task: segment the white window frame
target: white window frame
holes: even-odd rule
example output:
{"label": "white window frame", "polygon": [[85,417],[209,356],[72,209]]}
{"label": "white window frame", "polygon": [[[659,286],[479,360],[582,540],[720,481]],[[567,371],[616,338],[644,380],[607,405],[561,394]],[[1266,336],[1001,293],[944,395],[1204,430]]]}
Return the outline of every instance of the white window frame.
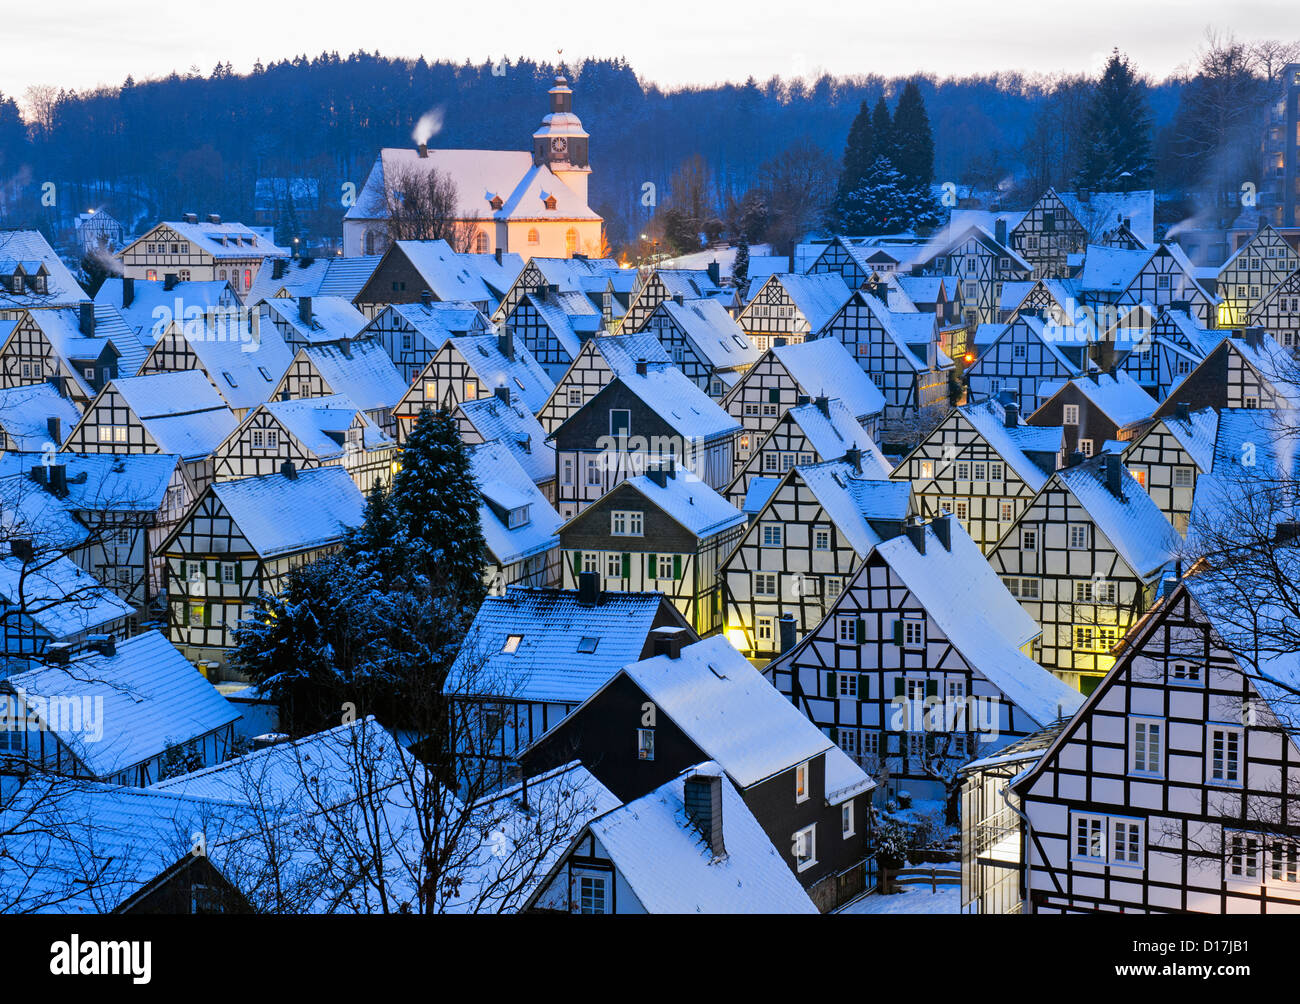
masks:
{"label": "white window frame", "polygon": [[[1245,743],[1245,729],[1241,726],[1218,722],[1209,722],[1206,726],[1205,751],[1205,772],[1206,784],[1218,787],[1241,787],[1243,783],[1243,754]],[[1217,770],[1222,776],[1216,776],[1216,745],[1219,735],[1223,737],[1224,750],[1222,767]],[[1233,755],[1229,758],[1229,748],[1235,744]]]}
{"label": "white window frame", "polygon": [[611,536],[622,537],[644,537],[644,512],[639,510],[611,510]]}
{"label": "white window frame", "polygon": [[810,799],[810,761],[806,761],[796,766],[794,771],[795,793],[795,804],[800,804]]}
{"label": "white window frame", "polygon": [[792,849],[796,864],[796,872],[803,872],[817,865],[816,850],[816,823],[795,832],[792,836]]}
{"label": "white window frame", "polygon": [[842,804],[841,809],[841,834],[843,839],[849,839],[855,835],[854,805],[851,799]]}
{"label": "white window frame", "polygon": [[[1165,719],[1148,716],[1130,716],[1128,719],[1126,753],[1127,774],[1131,776],[1158,778],[1164,778],[1167,746],[1167,724]],[[1153,744],[1152,735],[1153,729],[1155,733]]]}

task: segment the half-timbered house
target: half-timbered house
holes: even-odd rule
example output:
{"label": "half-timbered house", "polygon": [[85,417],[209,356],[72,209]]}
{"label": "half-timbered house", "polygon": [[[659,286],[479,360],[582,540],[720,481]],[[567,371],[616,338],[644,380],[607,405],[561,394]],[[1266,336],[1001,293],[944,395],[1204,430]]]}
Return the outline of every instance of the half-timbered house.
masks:
{"label": "half-timbered house", "polygon": [[449,338],[490,334],[491,326],[487,319],[474,305],[467,302],[436,302],[430,297],[424,302],[405,304],[394,304],[384,308],[360,330],[358,337],[378,340],[403,376],[413,384],[435,354]]}
{"label": "half-timbered house", "polygon": [[374,341],[344,341],[300,347],[270,398],[282,400],[344,395],[364,411],[371,420],[390,436],[396,436],[398,427],[392,411],[408,389],[408,385],[380,345]]}
{"label": "half-timbered house", "polygon": [[707,484],[669,462],[625,481],[566,522],[558,531],[564,557],[563,586],[576,589],[581,573],[595,571],[605,589],[630,591],[661,590],[702,637],[721,628],[722,610],[719,574],[722,562],[745,531],[746,517]]}
{"label": "half-timbered house", "polygon": [[1300,349],[1300,269],[1297,269],[1268,290],[1250,310],[1246,320],[1247,325],[1263,327],[1280,344],[1293,351]]}
{"label": "half-timbered house", "polygon": [[765,677],[870,775],[877,777],[891,794],[903,789],[920,798],[946,799],[955,769],[972,757],[990,753],[1078,708],[1081,696],[1029,657],[1041,630],[1004,587],[973,540],[946,514],[928,523],[910,523],[903,534],[876,544],[818,626],[762,670]]}
{"label": "half-timbered house", "polygon": [[1144,304],[1159,310],[1176,302],[1186,302],[1200,325],[1210,326],[1216,323],[1217,300],[1200,283],[1190,262],[1177,244],[1165,241],[1149,251],[1089,246],[1080,280],[1080,285],[1085,301],[1096,309],[1110,304],[1124,312],[1126,308]]}
{"label": "half-timbered house", "polygon": [[1181,535],[1187,533],[1197,479],[1212,469],[1219,416],[1211,407],[1193,412],[1185,405],[1159,420],[1128,443],[1123,454],[1125,466]]}
{"label": "half-timbered house", "polygon": [[616,374],[611,382],[570,415],[550,436],[556,448],[557,478],[556,496],[559,513],[567,520],[626,479],[642,473],[660,458],[671,458],[715,490],[723,488],[733,477],[735,443],[742,426],[675,367],[639,360],[632,370]]}
{"label": "half-timbered house", "polygon": [[460,403],[453,413],[461,440],[469,446],[484,443],[498,443],[505,447],[553,507],[556,500],[556,455],[554,446],[548,441],[546,433],[534,415],[505,388],[501,388],[491,397]]}
{"label": "half-timbered house", "polygon": [[[966,370],[964,375],[972,400],[985,400],[1005,391],[1013,391],[1024,414],[1032,414],[1042,402],[1039,391],[1043,384],[1055,381],[1067,381],[1086,373],[1091,367],[1087,352],[1087,343],[1078,341],[1068,327],[1063,327],[1026,313],[1018,313],[982,348],[978,357]],[[1067,340],[1063,340],[1061,332],[1068,332]]]}
{"label": "half-timbered house", "polygon": [[616,373],[634,372],[638,361],[645,360],[649,366],[671,365],[671,359],[658,339],[652,335],[640,333],[594,338],[585,342],[569,368],[557,382],[556,388],[536,416],[549,435],[553,432],[576,411],[583,406],[599,391],[609,384]]}
{"label": "half-timbered house", "polygon": [[296,297],[276,297],[265,300],[256,307],[258,332],[272,326],[292,353],[304,345],[368,337],[369,329],[365,316],[346,298],[341,296],[313,296],[304,294]]}
{"label": "half-timbered house", "polygon": [[558,380],[578,355],[583,343],[607,331],[603,314],[582,291],[560,291],[551,286],[524,296],[501,322],[503,329],[532,354],[554,381]]}
{"label": "half-timbered house", "polygon": [[146,376],[110,380],[93,400],[64,443],[64,449],[76,453],[101,453],[118,454],[155,453],[176,454],[183,459],[187,475],[196,492],[200,492],[213,478],[213,453],[239,423],[206,377],[198,371],[159,372]]}
{"label": "half-timbered house", "polygon": [[452,411],[459,404],[493,396],[504,391],[510,401],[516,399],[533,413],[543,406],[555,388],[554,383],[525,346],[515,341],[512,333],[508,330],[500,335],[490,334],[450,338],[441,346],[393,408],[399,439],[404,442],[423,409]]}
{"label": "half-timbered house", "polygon": [[861,456],[851,449],[844,459],[797,467],[785,475],[765,502],[721,568],[726,633],[733,646],[755,658],[773,658],[782,648],[777,621],[790,614],[796,634],[805,633],[818,623],[842,591],[845,582],[876,543],[900,532],[910,508],[911,485],[865,477],[861,470]]}
{"label": "half-timbered house", "polygon": [[685,300],[675,296],[660,303],[640,329],[658,338],[676,365],[703,390],[716,400],[721,398],[759,357],[760,352],[718,298]]}
{"label": "half-timbered house", "polygon": [[816,398],[838,398],[854,418],[873,436],[877,433],[889,403],[870,376],[854,364],[847,350],[835,338],[819,338],[799,345],[777,345],[767,350],[741,377],[722,400],[721,405],[742,427],[735,454],[735,476],[742,471],[788,409]]}
{"label": "half-timbered house", "polygon": [[1109,453],[1057,470],[987,556],[1004,583],[1044,631],[1037,661],[1088,694],[1113,663],[1112,649],[1152,601],[1166,568],[1173,562],[1180,540],[1167,518],[1127,470],[1119,455]]}
{"label": "half-timbered house", "polygon": [[181,221],[162,221],[117,253],[124,276],[154,281],[167,273],[175,273],[181,281],[227,280],[241,298],[251,290],[254,276],[266,259],[289,258],[290,252],[269,242],[255,231],[238,222],[222,221],[219,215],[209,214],[202,223],[197,214],[187,214]]}
{"label": "half-timbered house", "polygon": [[1033,277],[1034,267],[1003,240],[979,224],[963,227],[959,225],[947,227],[916,254],[915,262],[927,274],[954,277],[961,283],[962,307],[968,326],[991,322],[998,320],[1001,284],[1010,281],[1023,281]]}
{"label": "half-timbered house", "polygon": [[86,299],[86,294],[68,267],[39,231],[15,229],[0,232],[0,321],[14,320],[28,308],[76,306]]}
{"label": "half-timbered house", "polygon": [[629,299],[626,311],[618,323],[618,334],[631,334],[639,332],[659,304],[680,295],[684,300],[727,298],[729,293],[721,284],[720,267],[711,266],[705,269],[677,269],[653,268],[637,276],[637,283]]}
{"label": "half-timbered house", "polygon": [[797,344],[817,334],[849,299],[851,290],[837,273],[804,275],[789,273],[779,273],[768,277],[751,295],[737,317],[737,322],[759,350],[763,351],[776,344],[776,339],[783,339],[786,344]]}
{"label": "half-timbered house", "polygon": [[343,467],[328,465],[299,472],[289,463],[281,473],[210,484],[162,546],[167,564],[170,636],[187,658],[224,664],[238,623],[251,615],[256,597],[263,592],[276,593],[289,570],[338,549],[347,530],[363,522],[364,498]]}
{"label": "half-timbered house", "polygon": [[142,343],[150,347],[174,322],[181,325],[201,319],[208,315],[225,315],[234,326],[243,315],[239,309],[239,302],[229,280],[192,281],[182,282],[172,273],[153,281],[124,277],[108,277],[93,297],[97,305],[112,307]]}
{"label": "half-timbered house", "polygon": [[522,258],[515,254],[480,254],[455,252],[445,240],[400,240],[390,244],[368,279],[353,298],[353,302],[367,318],[373,318],[389,304],[422,302],[426,294],[436,301],[467,301],[488,316],[495,311],[505,293],[524,266]]}
{"label": "half-timbered house", "polygon": [[625,803],[651,792],[692,765],[712,759],[725,773],[799,882],[821,911],[828,911],[859,894],[867,885],[866,859],[871,837],[869,802],[876,783],[766,681],[720,636],[684,646],[681,638],[665,639],[666,652],[623,667],[566,719],[521,754],[524,772],[530,775],[576,758]]}
{"label": "half-timbered house", "polygon": [[1066,454],[1077,451],[1088,457],[1101,452],[1109,442],[1129,442],[1139,432],[1149,426],[1157,403],[1138,383],[1125,373],[1118,370],[1112,373],[1094,371],[1085,376],[1062,382],[1047,382],[1039,388],[1040,405],[1026,421],[1031,425],[1051,428],[1064,427]]}
{"label": "half-timbered house", "polygon": [[1223,263],[1218,272],[1216,291],[1220,299],[1217,324],[1224,327],[1239,327],[1252,323],[1251,314],[1266,295],[1300,266],[1297,250],[1271,226],[1263,224],[1257,234],[1244,243]]}
{"label": "half-timbered house", "polygon": [[835,236],[830,239],[805,270],[808,275],[833,273],[841,276],[849,290],[860,289],[874,276],[897,273],[904,256],[887,246],[843,236]]}
{"label": "half-timbered house", "polygon": [[757,446],[723,494],[734,506],[742,507],[756,478],[779,479],[796,466],[820,463],[842,458],[852,449],[858,449],[866,477],[888,478],[893,469],[861,422],[856,419],[847,405],[839,399],[822,397],[811,400],[801,396],[795,405],[787,410]]}
{"label": "half-timbered house", "polygon": [[244,303],[255,307],[265,300],[275,298],[297,298],[304,295],[315,297],[337,296],[352,302],[371,277],[383,257],[377,254],[360,256],[332,256],[318,259],[302,256],[291,263],[284,259],[266,260],[255,275],[252,288],[244,297]]}
{"label": "half-timbered house", "polygon": [[1218,344],[1205,355],[1187,376],[1173,386],[1165,399],[1154,412],[1154,417],[1163,418],[1174,413],[1183,403],[1196,410],[1203,408],[1282,409],[1300,407],[1300,378],[1293,355],[1260,328],[1248,328],[1243,331],[1224,332]]}
{"label": "half-timbered house", "polygon": [[[1223,333],[1201,327],[1190,313],[1180,303],[1162,310],[1129,351],[1119,360],[1117,368],[1136,380],[1156,401],[1164,402],[1172,388],[1191,372],[1199,363],[1223,338]],[[1138,312],[1145,313],[1145,308],[1137,308]]]}
{"label": "half-timbered house", "polygon": [[287,461],[301,471],[328,465],[343,467],[361,492],[366,493],[379,481],[391,482],[399,453],[397,442],[383,432],[355,403],[343,395],[270,402],[257,406],[213,452],[214,480],[227,481],[279,473]]}
{"label": "half-timbered house", "polygon": [[1064,430],[1026,425],[1014,401],[1005,398],[957,407],[901,461],[890,477],[911,484],[918,513],[929,520],[949,512],[986,555],[1017,519],[1064,459]]}
{"label": "half-timbered house", "polygon": [[538,294],[549,290],[555,293],[582,292],[602,315],[609,330],[614,330],[614,322],[623,316],[636,279],[635,271],[622,269],[614,259],[578,256],[570,258],[532,257],[519,269],[492,317],[495,322],[504,321],[529,294]]}
{"label": "half-timbered house", "polygon": [[884,397],[883,420],[892,421],[914,414],[920,409],[947,402],[949,392],[948,379],[953,363],[937,346],[937,329],[929,328],[921,343],[909,341],[912,332],[895,321],[904,315],[892,313],[878,296],[857,289],[817,334],[817,342],[839,341]]}

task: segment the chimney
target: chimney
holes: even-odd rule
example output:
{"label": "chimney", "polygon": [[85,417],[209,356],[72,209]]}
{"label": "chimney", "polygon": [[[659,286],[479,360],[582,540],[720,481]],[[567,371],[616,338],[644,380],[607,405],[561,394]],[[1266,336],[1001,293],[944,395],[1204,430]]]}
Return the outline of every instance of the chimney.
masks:
{"label": "chimney", "polygon": [[721,285],[721,280],[720,265],[718,261],[714,260],[707,264],[706,271],[711,282],[716,287]]}
{"label": "chimney", "polygon": [[170,291],[174,290],[178,282],[178,275],[175,273],[166,273],[164,276],[164,291]]}
{"label": "chimney", "polygon": [[495,259],[497,264],[499,265],[503,264],[503,250],[499,245],[494,252]]}
{"label": "chimney", "polygon": [[810,399],[809,395],[803,394],[798,394],[796,397],[796,406],[804,406],[810,403]]}
{"label": "chimney", "polygon": [[95,321],[94,302],[90,300],[82,300],[79,304],[79,329],[81,334],[87,337],[92,337],[95,332]]}
{"label": "chimney", "polygon": [[1247,344],[1253,348],[1258,349],[1262,346],[1264,329],[1262,327],[1254,326],[1245,329],[1244,333],[1244,338]]}
{"label": "chimney", "polygon": [[784,347],[787,343],[787,339],[783,337],[778,336],[773,338],[772,345],[774,347]]}
{"label": "chimney", "polygon": [[723,837],[722,801],[722,778],[717,775],[695,773],[685,778],[683,799],[686,816],[702,835],[716,859],[726,855]]}
{"label": "chimney", "polygon": [[650,467],[646,470],[646,474],[650,481],[661,488],[666,488],[668,477],[668,473],[665,467],[659,465],[655,465]]}
{"label": "chimney", "polygon": [[280,280],[284,275],[287,268],[287,263],[283,258],[278,258],[272,261],[273,268],[272,275],[273,280]]}
{"label": "chimney", "polygon": [[295,463],[287,460],[282,462],[280,469],[281,474],[288,480],[297,480],[298,475]]}
{"label": "chimney", "polygon": [[310,328],[313,323],[313,305],[311,296],[300,296],[298,301],[299,317],[303,324]]}
{"label": "chimney", "polygon": [[43,654],[44,663],[54,665],[69,665],[72,657],[72,644],[65,642],[57,642],[48,645]]}
{"label": "chimney", "polygon": [[829,418],[829,397],[822,395],[815,398],[814,403],[818,410],[825,416]]}
{"label": "chimney", "polygon": [[919,554],[925,555],[925,525],[918,523],[909,523],[904,529],[909,539]]}
{"label": "chimney", "polygon": [[221,215],[213,213],[207,215],[207,221],[211,224],[221,224]]}
{"label": "chimney", "polygon": [[790,651],[796,643],[796,621],[793,613],[787,612],[780,615],[777,620],[778,626],[778,639],[781,653]]}
{"label": "chimney", "polygon": [[1118,454],[1107,454],[1103,457],[1106,488],[1116,499],[1122,499],[1122,459]]}
{"label": "chimney", "polygon": [[56,416],[47,417],[47,433],[51,442],[58,446],[62,444],[61,425],[61,418]]}
{"label": "chimney", "polygon": [[352,358],[351,339],[339,339],[338,345],[341,353],[345,358],[350,359]]}
{"label": "chimney", "polygon": [[34,548],[31,539],[27,538],[12,538],[10,541],[10,552],[12,556],[24,562],[28,562],[32,560],[34,556]]}
{"label": "chimney", "polygon": [[943,514],[933,519],[930,525],[934,531],[937,538],[942,547],[947,551],[951,551],[951,514],[947,513]]}
{"label": "chimney", "polygon": [[48,486],[48,472],[45,465],[41,464],[30,468],[30,474],[31,480],[41,485]]}
{"label": "chimney", "polygon": [[635,370],[637,375],[646,375],[648,371],[648,361],[644,358],[637,358],[635,365]]}
{"label": "chimney", "polygon": [[684,298],[682,294],[677,293],[672,295],[671,299],[674,304],[680,306],[684,305]]}
{"label": "chimney", "polygon": [[1077,449],[1069,453],[1067,460],[1067,467],[1072,468],[1084,463],[1086,459],[1085,455]]}
{"label": "chimney", "polygon": [[913,277],[922,277],[924,272],[923,266],[918,264],[914,264],[910,266],[910,275]]}
{"label": "chimney", "polygon": [[198,224],[198,215],[195,213],[185,213],[183,217],[185,223],[192,224]]}
{"label": "chimney", "polygon": [[106,657],[113,657],[116,653],[115,636],[111,635],[91,635],[88,639],[92,650]]}
{"label": "chimney", "polygon": [[1179,401],[1175,403],[1174,418],[1182,422],[1190,422],[1190,403],[1186,401]]}
{"label": "chimney", "polygon": [[63,497],[67,495],[67,477],[66,464],[50,464],[48,468],[49,472],[50,488],[53,493],[59,497]]}
{"label": "chimney", "polygon": [[1014,402],[1008,402],[1004,407],[1003,425],[1007,428],[1017,428],[1019,421],[1019,412],[1018,405]]}
{"label": "chimney", "polygon": [[600,593],[598,572],[593,571],[584,571],[578,574],[578,603],[585,606],[594,606],[598,604]]}
{"label": "chimney", "polygon": [[998,243],[1005,246],[1007,242],[1007,222],[1004,218],[1000,218],[995,221],[995,238]]}
{"label": "chimney", "polygon": [[134,284],[135,280],[131,277],[123,277],[122,282],[122,309],[130,307],[133,302],[135,293]]}
{"label": "chimney", "polygon": [[502,384],[496,388],[495,393],[496,398],[508,406],[511,402],[511,391],[508,385]]}
{"label": "chimney", "polygon": [[502,331],[498,336],[498,346],[500,353],[512,362],[515,358],[515,353],[512,329],[507,325],[503,325]]}
{"label": "chimney", "polygon": [[686,640],[686,629],[680,627],[664,626],[654,629],[650,632],[651,646],[651,652],[653,656],[665,656],[670,659],[679,659]]}
{"label": "chimney", "polygon": [[848,449],[845,454],[844,461],[852,466],[858,474],[862,474],[862,454],[860,448],[855,446]]}
{"label": "chimney", "polygon": [[417,147],[418,156],[422,159],[428,158],[428,147],[427,143],[420,143]]}
{"label": "chimney", "polygon": [[431,307],[433,300],[431,291],[427,289],[421,290],[420,301],[425,308]]}

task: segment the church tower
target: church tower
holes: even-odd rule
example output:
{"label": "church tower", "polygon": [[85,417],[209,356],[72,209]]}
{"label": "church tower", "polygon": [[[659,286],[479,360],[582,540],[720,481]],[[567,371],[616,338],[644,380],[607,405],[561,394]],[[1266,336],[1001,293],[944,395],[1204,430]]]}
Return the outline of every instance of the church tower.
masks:
{"label": "church tower", "polygon": [[536,165],[548,165],[554,174],[579,196],[585,205],[588,197],[588,177],[590,170],[588,159],[588,134],[583,130],[582,123],[572,110],[573,93],[563,75],[557,75],[554,86],[549,90],[550,110],[533,136],[533,160]]}

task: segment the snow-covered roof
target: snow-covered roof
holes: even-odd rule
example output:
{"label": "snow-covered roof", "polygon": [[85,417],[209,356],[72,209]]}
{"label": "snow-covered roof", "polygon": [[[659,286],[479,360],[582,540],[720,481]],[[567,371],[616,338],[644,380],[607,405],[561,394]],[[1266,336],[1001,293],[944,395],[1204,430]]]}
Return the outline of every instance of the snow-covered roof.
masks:
{"label": "snow-covered roof", "polygon": [[864,556],[881,538],[871,524],[879,520],[900,522],[906,517],[910,501],[911,483],[869,479],[861,475],[849,464],[841,459],[797,467],[790,475],[801,478],[816,498],[830,519],[859,556]]}
{"label": "snow-covered roof", "polygon": [[95,632],[99,628],[132,615],[135,610],[68,558],[38,552],[33,561],[26,563],[11,554],[0,559],[0,600],[11,613],[18,609],[52,639],[59,640]]}
{"label": "snow-covered roof", "polygon": [[1,230],[0,235],[0,261],[39,262],[47,269],[46,293],[37,293],[28,291],[18,294],[6,290],[4,300],[5,306],[24,307],[45,307],[78,303],[88,297],[69,269],[38,230]]}
{"label": "snow-covered roof", "polygon": [[1091,237],[1113,230],[1126,220],[1131,233],[1149,247],[1154,244],[1155,191],[1150,190],[1128,192],[1096,192],[1088,194],[1086,203],[1080,193],[1058,192],[1058,196]]}
{"label": "snow-covered roof", "polygon": [[666,300],[655,309],[664,311],[680,328],[697,351],[709,364],[718,369],[731,369],[747,367],[756,362],[761,353],[720,301],[716,299]]}
{"label": "snow-covered roof", "polygon": [[[558,529],[563,521],[536,485],[533,479],[519,464],[508,446],[500,442],[488,442],[470,448],[471,471],[484,500],[479,507],[480,520],[487,548],[497,564],[506,565],[559,546]],[[528,521],[511,529],[502,515],[527,506]]]}
{"label": "snow-covered roof", "polygon": [[346,395],[365,411],[390,409],[403,397],[409,386],[382,347],[373,341],[361,340],[349,342],[313,345],[301,347],[296,358],[306,358],[312,363],[332,392]]}
{"label": "snow-covered roof", "polygon": [[[346,433],[359,419],[363,426],[362,448],[371,449],[397,445],[394,441],[367,417],[364,411],[345,395],[336,394],[322,397],[268,402],[262,406],[315,458],[324,459],[339,457],[347,452]],[[256,411],[250,413],[242,425],[251,425]]]}
{"label": "snow-covered roof", "polygon": [[331,341],[356,337],[367,324],[367,318],[349,299],[341,296],[317,296],[311,298],[311,322],[303,321],[299,297],[277,297],[266,300],[262,306],[263,310],[291,328],[297,339],[307,343]]}
{"label": "snow-covered roof", "polygon": [[513,396],[509,405],[495,395],[459,404],[455,414],[469,422],[487,442],[498,442],[507,447],[516,461],[534,482],[539,484],[556,478],[555,449],[547,440],[547,434],[533,413]]}
{"label": "snow-covered roof", "polygon": [[200,371],[160,372],[158,373],[110,381],[103,393],[116,389],[163,453],[176,454],[188,460],[208,457],[237,425],[237,419]]}
{"label": "snow-covered roof", "polygon": [[744,515],[698,477],[683,469],[679,468],[666,477],[662,487],[652,476],[644,474],[628,479],[627,483],[667,515],[689,532],[700,538],[710,537],[727,529],[743,525],[746,521]]}
{"label": "snow-covered roof", "polygon": [[652,367],[657,364],[672,365],[672,360],[656,336],[645,331],[591,339],[589,343],[594,351],[598,352],[616,375],[635,373],[637,360],[645,360]]}
{"label": "snow-covered roof", "polygon": [[948,517],[950,547],[945,549],[931,523],[924,530],[924,553],[918,550],[907,533],[882,542],[874,549],[900,579],[947,638],[968,663],[1041,726],[1075,710],[1083,696],[1023,653],[1022,647],[1041,635],[1042,629],[1008,591],[984,555],[957,520]]}
{"label": "snow-covered roof", "polygon": [[214,688],[161,632],[154,630],[117,642],[115,655],[87,652],[66,666],[50,665],[10,676],[3,684],[22,695],[31,709],[34,699],[64,698],[102,700],[102,712],[96,711],[100,735],[87,734],[85,723],[61,721],[62,716],[40,716],[59,739],[97,778],[105,779],[160,755],[168,748],[208,734],[239,720],[241,713]]}
{"label": "snow-covered roof", "polygon": [[1039,491],[1046,482],[1051,472],[1043,470],[1029,454],[1059,454],[1063,447],[1064,427],[1045,427],[1024,425],[1021,421],[1014,427],[1007,427],[1003,410],[991,401],[978,404],[961,406],[958,410],[965,419],[1032,490]]}
{"label": "snow-covered roof", "polygon": [[[0,424],[12,449],[20,451],[41,451],[51,442],[50,419],[59,419],[61,438],[66,436],[81,417],[81,412],[75,403],[58,393],[50,383],[33,384],[0,389]],[[54,442],[56,448],[63,444]]]}
{"label": "snow-covered roof", "polygon": [[269,400],[293,359],[293,352],[273,324],[260,325],[256,334],[241,336],[239,332],[231,332],[222,318],[208,318],[194,331],[189,324],[175,326],[171,331],[180,335],[206,371],[221,397],[232,410],[243,411]]}
{"label": "snow-covered roof", "polygon": [[1099,533],[1103,535],[1138,576],[1148,576],[1173,560],[1181,544],[1181,539],[1161,510],[1121,462],[1120,467],[1120,497],[1113,494],[1106,486],[1105,462],[1109,455],[1101,455],[1069,468],[1058,470],[1054,475],[1074,496],[1092,519]]}
{"label": "snow-covered roof", "polygon": [[382,259],[381,255],[349,257],[340,256],[317,259],[299,258],[286,266],[279,278],[275,277],[276,266],[274,260],[265,260],[258,270],[253,283],[245,298],[245,304],[256,305],[266,299],[274,298],[283,291],[290,297],[305,295],[316,296],[338,296],[351,301],[368,282]]}
{"label": "snow-covered roof", "polygon": [[818,457],[827,460],[842,458],[849,449],[856,448],[861,451],[864,476],[880,479],[887,478],[893,469],[873,440],[842,400],[830,397],[825,403],[826,411],[815,401],[790,408],[788,412],[789,420],[803,432]]}
{"label": "snow-covered roof", "polygon": [[525,345],[522,338],[513,339],[512,355],[508,357],[501,349],[498,337],[494,333],[452,338],[451,343],[479,379],[484,389],[494,391],[503,385],[509,389],[512,399],[517,395],[533,413],[540,410],[555,388],[555,383]]}
{"label": "snow-covered roof", "polygon": [[493,255],[458,253],[444,240],[403,240],[395,243],[389,254],[400,251],[417,271],[428,290],[439,300],[485,303],[495,307],[501,293],[524,265],[519,255],[503,255],[503,262],[499,265]]}
{"label": "snow-covered roof", "polygon": [[233,308],[237,302],[234,292],[227,280],[195,281],[177,281],[169,291],[166,280],[132,279],[132,303],[124,305],[123,278],[108,277],[94,296],[96,304],[114,308],[126,324],[145,345],[153,344],[173,321],[183,323],[199,313],[206,314],[216,308]]}
{"label": "snow-covered roof", "polygon": [[368,326],[375,329],[390,323],[391,317],[399,318],[404,324],[425,337],[431,348],[437,350],[449,337],[478,334],[491,330],[491,323],[478,307],[467,301],[432,301],[426,304],[420,302],[387,305]]}
{"label": "snow-covered roof", "polygon": [[557,293],[527,293],[522,301],[532,306],[554,335],[570,358],[576,357],[585,338],[595,334],[604,328],[604,317],[584,292],[563,290]]}
{"label": "snow-covered roof", "polygon": [[364,498],[344,468],[331,465],[297,471],[294,479],[279,473],[215,483],[209,488],[232,519],[240,532],[260,557],[267,558],[324,547],[341,541],[347,529],[357,527],[363,522]]}
{"label": "snow-covered roof", "polygon": [[829,750],[834,744],[754,668],[724,637],[717,635],[681,648],[678,658],[660,655],[627,665],[622,671],[655,705],[659,715],[667,716],[707,756],[718,763],[734,783],[744,790]]}
{"label": "snow-covered roof", "polygon": [[[640,658],[647,645],[648,635],[662,614],[671,610],[660,592],[603,592],[595,605],[580,604],[577,590],[523,588],[510,586],[503,596],[487,596],[476,615],[449,676],[448,690],[455,693],[486,686],[501,689],[513,699],[579,705],[605,684],[620,668]],[[503,651],[513,636],[519,639],[513,652]]]}
{"label": "snow-covered roof", "polygon": [[719,766],[708,761],[684,772],[653,791],[590,822],[589,829],[645,911],[650,914],[813,914],[819,912],[729,779],[722,775],[722,837],[726,855],[716,859],[697,827],[687,818],[684,806],[684,778],[694,773],[718,773]]}
{"label": "snow-covered roof", "polygon": [[770,350],[803,392],[814,398],[822,396],[837,398],[858,418],[883,413],[885,398],[871,379],[854,360],[841,341],[833,338],[818,338],[793,345],[775,346]]}
{"label": "snow-covered roof", "polygon": [[616,375],[615,380],[621,383],[644,403],[667,425],[687,439],[701,442],[741,432],[741,425],[683,373],[674,367],[648,368],[645,373],[623,372]]}
{"label": "snow-covered roof", "polygon": [[[780,273],[771,276],[768,281],[778,283],[807,321],[810,332],[817,333],[844,306],[852,292],[840,274],[832,272],[814,274]],[[756,296],[760,286],[751,286],[752,295]]]}
{"label": "snow-covered roof", "polygon": [[1072,385],[1093,405],[1119,428],[1134,424],[1150,417],[1158,405],[1153,397],[1125,371],[1117,370],[1114,376],[1105,372],[1098,372],[1066,382],[1058,381],[1044,382],[1039,388],[1040,410],[1068,385]]}
{"label": "snow-covered roof", "polygon": [[1152,252],[1148,250],[1119,248],[1089,244],[1086,251],[1083,269],[1078,278],[1080,288],[1085,291],[1119,293],[1126,289],[1146,264],[1151,260]]}
{"label": "snow-covered roof", "polygon": [[163,221],[161,225],[169,228],[214,258],[243,260],[255,257],[270,258],[288,258],[291,253],[288,249],[276,246],[250,227],[236,221],[209,222]]}
{"label": "snow-covered roof", "polygon": [[742,512],[749,516],[757,515],[765,506],[780,485],[782,477],[760,476],[751,477],[742,506]]}
{"label": "snow-covered roof", "polygon": [[90,396],[93,392],[85,379],[80,365],[73,365],[73,361],[100,359],[107,346],[111,347],[116,356],[117,372],[123,376],[133,376],[147,357],[148,346],[131,330],[113,305],[99,302],[93,308],[95,324],[93,334],[85,336],[80,329],[80,309],[69,307],[34,310],[27,315],[45,336],[59,358],[65,361],[83,392]]}
{"label": "snow-covered roof", "polygon": [[[168,454],[120,454],[59,452],[52,460],[65,467],[67,493],[56,501],[68,510],[91,513],[104,511],[154,513],[162,506],[166,491],[181,461],[180,456]],[[10,451],[0,458],[0,477],[15,475],[28,476],[33,468],[46,465],[44,452],[25,453]]]}

